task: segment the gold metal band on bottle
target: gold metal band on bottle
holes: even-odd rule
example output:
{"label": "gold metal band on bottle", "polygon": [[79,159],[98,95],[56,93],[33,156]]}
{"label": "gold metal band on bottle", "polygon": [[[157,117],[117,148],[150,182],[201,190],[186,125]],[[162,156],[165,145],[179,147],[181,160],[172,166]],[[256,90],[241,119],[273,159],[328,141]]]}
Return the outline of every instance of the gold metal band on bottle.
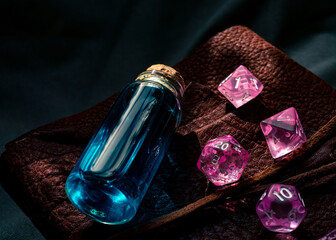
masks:
{"label": "gold metal band on bottle", "polygon": [[178,79],[171,75],[159,70],[150,70],[142,73],[136,78],[136,81],[141,80],[156,82],[162,85],[169,90],[181,101],[184,93],[184,90]]}

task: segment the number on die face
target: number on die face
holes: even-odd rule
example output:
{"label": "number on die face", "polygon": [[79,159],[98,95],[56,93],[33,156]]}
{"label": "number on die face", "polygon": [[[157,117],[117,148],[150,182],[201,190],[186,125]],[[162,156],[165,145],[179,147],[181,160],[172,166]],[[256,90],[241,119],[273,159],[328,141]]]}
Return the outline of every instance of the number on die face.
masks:
{"label": "number on die face", "polygon": [[233,105],[237,108],[245,104],[259,95],[263,89],[263,85],[244,65],[240,65],[237,69],[222,81],[218,87],[218,91],[222,93]]}
{"label": "number on die face", "polygon": [[249,158],[248,152],[230,135],[225,136],[221,137],[208,141],[205,146],[198,160],[197,166],[207,177],[214,185],[221,186],[227,184],[232,183],[236,181],[240,178]]}
{"label": "number on die face", "polygon": [[277,184],[273,184],[265,191],[259,200],[256,207],[256,211],[264,227],[271,231],[278,232],[290,232],[294,230],[299,226],[306,214],[305,204],[299,193],[294,186],[289,185]]}

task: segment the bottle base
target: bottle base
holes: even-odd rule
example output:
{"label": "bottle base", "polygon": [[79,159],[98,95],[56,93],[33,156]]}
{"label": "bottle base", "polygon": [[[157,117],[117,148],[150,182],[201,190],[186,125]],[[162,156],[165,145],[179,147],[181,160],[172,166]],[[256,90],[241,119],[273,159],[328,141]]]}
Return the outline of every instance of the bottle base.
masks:
{"label": "bottle base", "polygon": [[82,180],[79,173],[75,172],[76,173],[71,173],[66,182],[65,187],[66,193],[69,199],[76,208],[83,213],[96,221],[106,224],[113,225],[119,225],[130,221],[136,215],[136,209],[132,203],[133,201],[126,196],[122,191],[110,184],[110,185],[98,183],[91,181],[86,181]]}

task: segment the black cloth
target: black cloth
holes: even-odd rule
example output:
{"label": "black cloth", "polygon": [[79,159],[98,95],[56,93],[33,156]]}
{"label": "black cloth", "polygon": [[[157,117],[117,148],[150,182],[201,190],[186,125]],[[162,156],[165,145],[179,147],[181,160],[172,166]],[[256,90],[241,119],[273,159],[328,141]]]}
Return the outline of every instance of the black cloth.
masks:
{"label": "black cloth", "polygon": [[[298,62],[319,76],[336,88],[336,3],[329,1],[282,0],[260,1],[235,0],[227,1],[102,1],[48,1],[37,0],[27,1],[21,0],[13,1],[5,0],[0,2],[0,82],[0,146],[29,130],[57,119],[85,109],[106,98],[119,90],[149,66],[156,63],[174,65],[197,46],[218,32],[234,25],[244,25],[250,28]],[[44,239],[41,235],[4,191],[0,187],[0,239],[16,240],[21,239]]]}

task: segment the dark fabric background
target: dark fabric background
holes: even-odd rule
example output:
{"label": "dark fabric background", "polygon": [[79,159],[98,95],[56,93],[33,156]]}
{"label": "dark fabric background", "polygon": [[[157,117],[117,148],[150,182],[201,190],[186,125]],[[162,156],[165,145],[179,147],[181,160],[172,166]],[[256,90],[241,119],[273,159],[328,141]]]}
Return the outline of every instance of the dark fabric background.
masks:
{"label": "dark fabric background", "polygon": [[[4,148],[4,144],[27,131],[60,118],[83,110],[106,98],[119,90],[153,63],[175,64],[194,49],[198,45],[217,33],[233,25],[244,25],[250,28],[298,62],[319,76],[336,88],[336,1],[278,0],[261,1],[229,0],[207,1],[203,0],[185,1],[170,0],[160,1],[129,1],[93,0],[87,1],[71,0],[30,0],[2,0],[0,6],[0,154]],[[0,238],[9,240],[44,239],[36,229],[0,186]]]}

